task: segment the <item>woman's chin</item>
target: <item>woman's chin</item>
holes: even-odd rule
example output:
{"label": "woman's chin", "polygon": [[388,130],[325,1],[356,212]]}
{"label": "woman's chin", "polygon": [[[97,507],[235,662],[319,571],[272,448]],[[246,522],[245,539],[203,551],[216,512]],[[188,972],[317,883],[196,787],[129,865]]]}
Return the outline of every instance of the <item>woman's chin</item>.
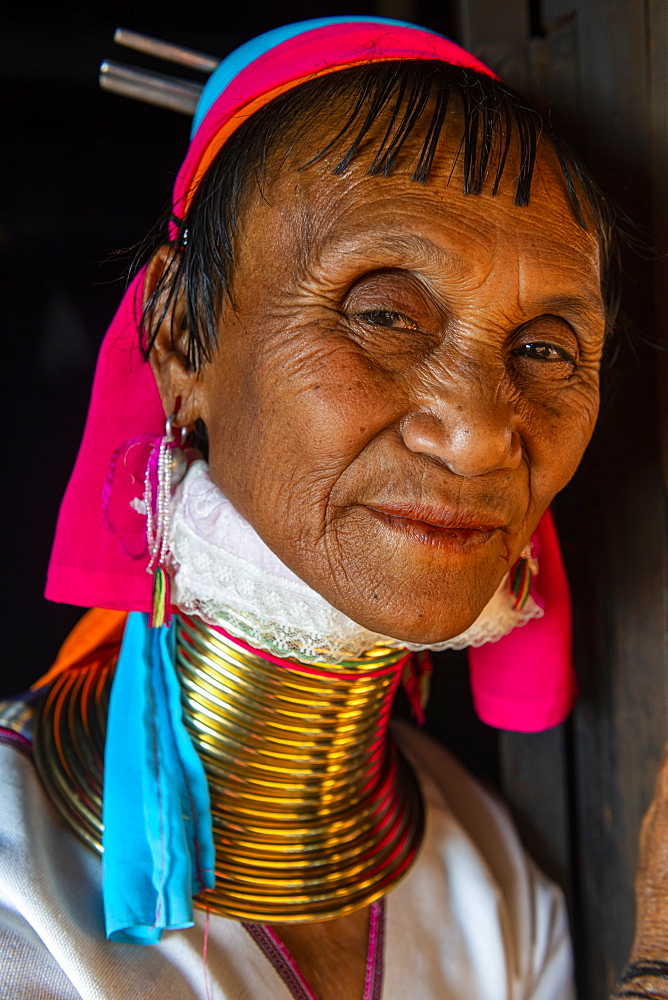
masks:
{"label": "woman's chin", "polygon": [[449,640],[465,632],[478,617],[481,609],[472,610],[466,609],[457,614],[449,614],[446,619],[441,613],[429,618],[424,611],[413,616],[394,617],[374,615],[364,621],[360,620],[359,614],[353,619],[368,629],[401,642],[424,645],[432,645]]}

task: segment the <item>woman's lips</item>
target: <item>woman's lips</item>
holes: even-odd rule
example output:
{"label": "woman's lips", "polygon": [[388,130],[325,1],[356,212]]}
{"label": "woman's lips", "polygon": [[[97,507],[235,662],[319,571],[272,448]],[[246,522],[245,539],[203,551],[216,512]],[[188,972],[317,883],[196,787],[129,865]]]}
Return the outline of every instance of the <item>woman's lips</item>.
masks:
{"label": "woman's lips", "polygon": [[415,540],[431,545],[443,546],[452,549],[466,551],[486,543],[494,533],[503,527],[501,523],[487,521],[472,512],[452,512],[440,509],[412,506],[397,505],[367,504],[367,509],[379,520],[393,529],[412,536]]}

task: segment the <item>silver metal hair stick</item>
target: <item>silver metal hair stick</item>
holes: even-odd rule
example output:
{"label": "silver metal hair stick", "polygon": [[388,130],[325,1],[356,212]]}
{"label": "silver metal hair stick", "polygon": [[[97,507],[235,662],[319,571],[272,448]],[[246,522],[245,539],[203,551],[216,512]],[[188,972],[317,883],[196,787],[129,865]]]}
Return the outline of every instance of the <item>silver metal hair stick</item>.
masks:
{"label": "silver metal hair stick", "polygon": [[[100,67],[99,83],[102,89],[150,104],[193,116],[202,90],[202,85],[167,74],[140,69],[111,60],[105,60]],[[220,62],[212,56],[119,27],[114,34],[114,42],[145,54],[208,74],[214,71]]]}
{"label": "silver metal hair stick", "polygon": [[101,64],[99,80],[102,89],[146,103],[176,111],[193,117],[203,86],[164,74],[150,72],[107,60]]}
{"label": "silver metal hair stick", "polygon": [[212,73],[218,65],[220,60],[209,55],[123,28],[118,27],[114,35],[114,42],[131,49],[208,74]]}

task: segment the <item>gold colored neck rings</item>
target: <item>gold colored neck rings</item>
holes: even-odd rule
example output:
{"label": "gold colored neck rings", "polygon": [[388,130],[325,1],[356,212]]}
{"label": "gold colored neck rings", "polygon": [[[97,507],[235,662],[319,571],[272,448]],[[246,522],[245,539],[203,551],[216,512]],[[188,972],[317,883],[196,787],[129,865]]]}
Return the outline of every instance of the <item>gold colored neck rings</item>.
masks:
{"label": "gold colored neck rings", "polygon": [[[216,886],[196,896],[196,905],[240,920],[292,922],[332,918],[358,909],[384,894],[409,867],[420,845],[423,822],[422,803],[415,777],[386,734],[393,697],[405,652],[378,646],[362,658],[337,665],[307,664],[266,657],[197,619],[176,614],[176,664],[182,689],[184,721],[203,763],[209,783],[216,861]],[[112,671],[95,680],[76,674],[57,678],[44,703],[35,740],[37,767],[61,812],[84,841],[101,851],[101,796],[105,709]]]}
{"label": "gold colored neck rings", "polygon": [[420,843],[422,822],[421,798],[412,775],[387,737],[387,724],[404,652],[379,647],[365,658],[337,665],[284,665],[266,660],[193,618],[179,617],[176,624],[176,660],[182,683],[185,724],[195,741],[210,783],[216,862],[216,886],[198,897],[216,911],[244,919],[287,921],[322,919],[350,912],[382,895],[409,866]]}

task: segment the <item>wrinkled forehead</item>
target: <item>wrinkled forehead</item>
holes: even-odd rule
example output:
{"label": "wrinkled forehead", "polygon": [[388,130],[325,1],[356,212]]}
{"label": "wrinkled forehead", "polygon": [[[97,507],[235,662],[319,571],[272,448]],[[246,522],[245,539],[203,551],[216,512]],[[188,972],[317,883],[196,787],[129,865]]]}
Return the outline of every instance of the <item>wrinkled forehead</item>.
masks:
{"label": "wrinkled forehead", "polygon": [[437,88],[428,96],[399,92],[393,100],[363,102],[355,91],[334,92],[325,106],[316,101],[312,115],[301,110],[278,134],[270,135],[262,179],[263,190],[284,175],[314,173],[313,166],[320,163],[322,183],[327,183],[327,174],[349,178],[360,173],[381,177],[401,176],[429,189],[433,173],[436,184],[456,185],[469,194],[499,194],[502,200],[509,198],[519,206],[537,196],[540,186],[562,191],[571,215],[585,228],[597,229],[587,197],[572,165],[557,153],[553,137],[546,137],[540,117],[525,106],[514,119],[502,106],[496,107],[489,101],[482,101],[476,109],[467,92],[451,86],[446,94]]}
{"label": "wrinkled forehead", "polygon": [[310,125],[308,133],[292,137],[287,148],[277,148],[255,193],[251,213],[260,215],[259,231],[274,239],[277,217],[292,231],[298,253],[308,258],[331,242],[343,247],[349,237],[351,253],[357,241],[376,243],[379,257],[384,246],[390,249],[393,260],[403,244],[408,262],[420,231],[426,236],[421,245],[429,247],[430,220],[440,239],[432,242],[436,255],[447,238],[448,226],[456,227],[459,237],[468,232],[472,244],[480,248],[493,245],[501,234],[532,244],[543,253],[558,251],[593,267],[600,282],[600,241],[584,195],[579,193],[585,225],[577,219],[562,166],[551,142],[539,136],[535,148],[527,203],[517,205],[518,176],[528,153],[517,130],[507,138],[502,129],[490,134],[488,142],[466,149],[465,134],[470,125],[460,99],[450,100],[438,139],[433,145],[429,177],[416,181],[415,170],[434,138],[428,113],[405,135],[388,172],[376,169],[379,157],[391,144],[396,115],[390,108],[375,121],[348,159],[352,137],[341,132],[349,110],[344,102]]}

